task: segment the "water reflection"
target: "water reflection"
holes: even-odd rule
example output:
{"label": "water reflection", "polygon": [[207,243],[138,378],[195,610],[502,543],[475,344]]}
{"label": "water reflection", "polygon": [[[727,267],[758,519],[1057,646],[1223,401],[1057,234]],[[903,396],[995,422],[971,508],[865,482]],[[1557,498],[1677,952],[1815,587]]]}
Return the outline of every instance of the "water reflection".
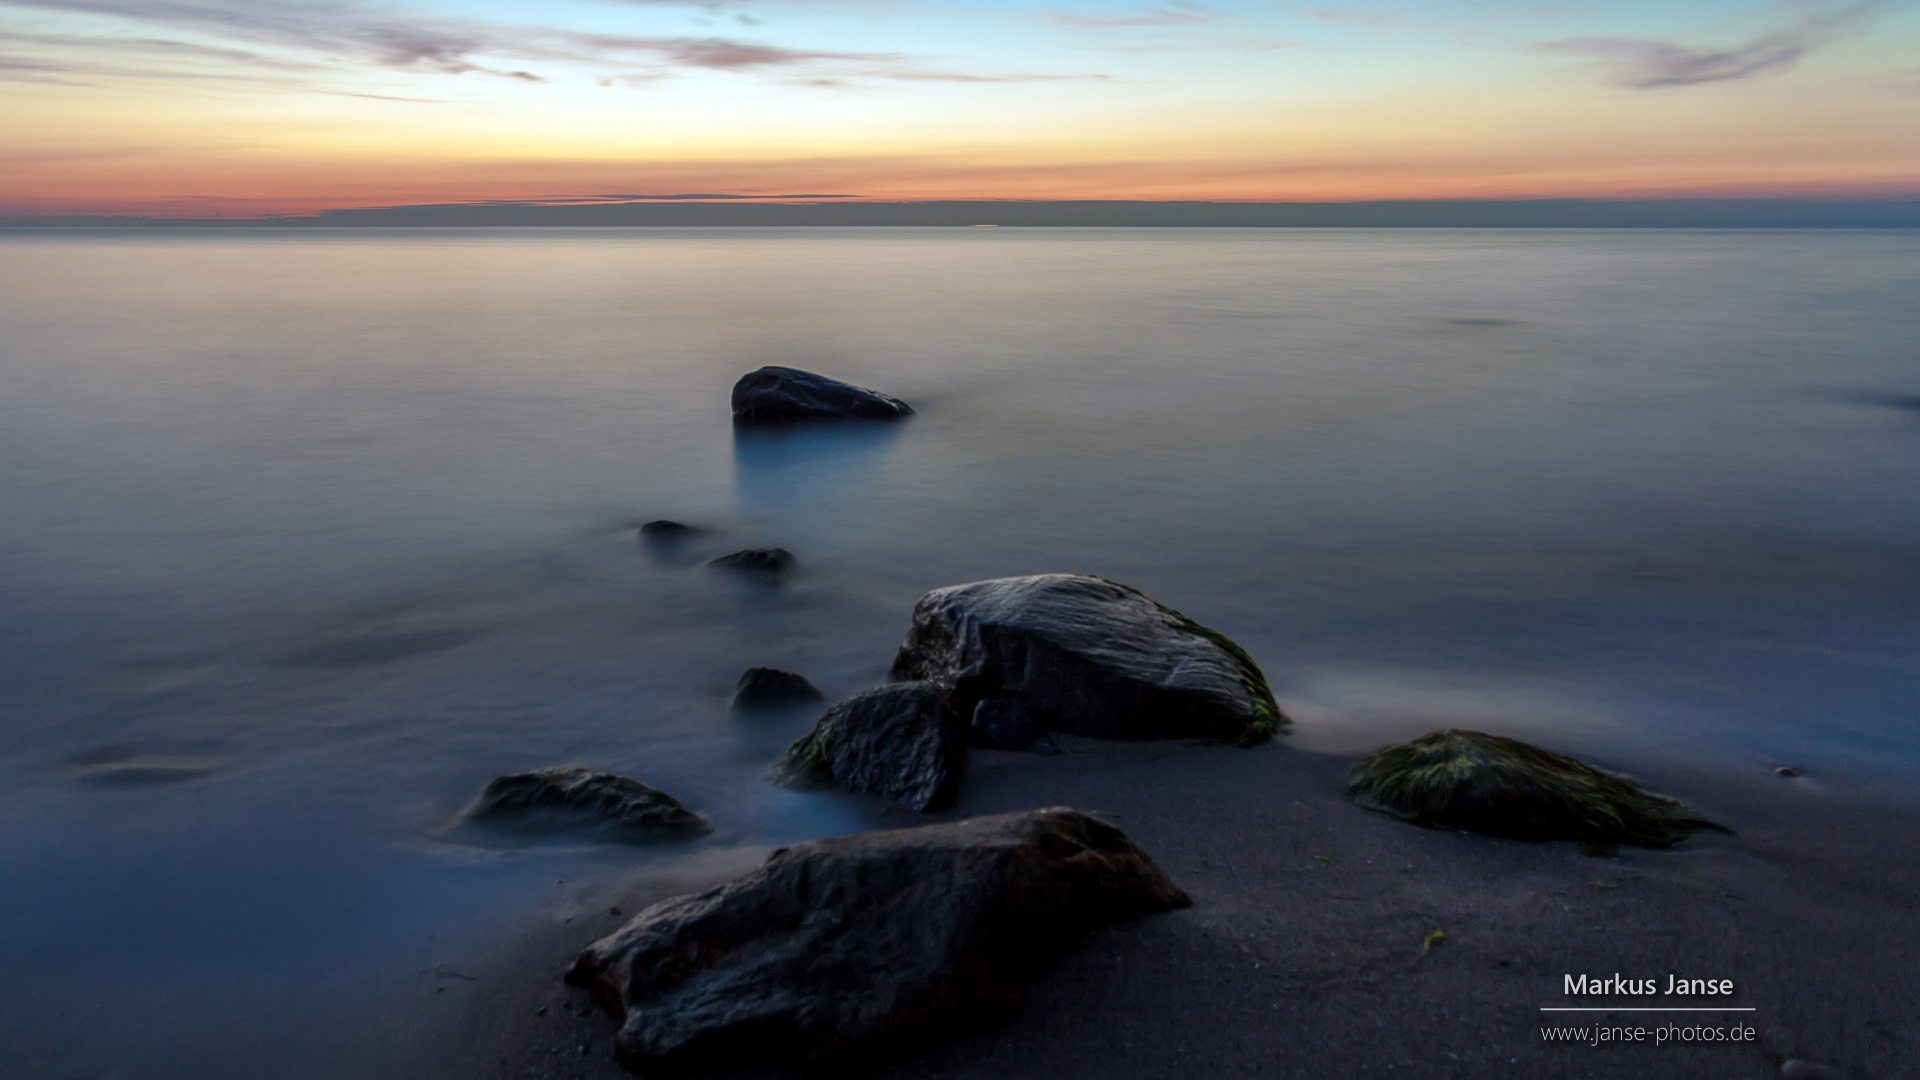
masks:
{"label": "water reflection", "polygon": [[733,444],[736,493],[743,513],[750,516],[767,516],[804,528],[844,514],[874,487],[883,474],[903,431],[914,423],[910,420],[903,423],[830,423],[787,425],[775,428],[735,427]]}

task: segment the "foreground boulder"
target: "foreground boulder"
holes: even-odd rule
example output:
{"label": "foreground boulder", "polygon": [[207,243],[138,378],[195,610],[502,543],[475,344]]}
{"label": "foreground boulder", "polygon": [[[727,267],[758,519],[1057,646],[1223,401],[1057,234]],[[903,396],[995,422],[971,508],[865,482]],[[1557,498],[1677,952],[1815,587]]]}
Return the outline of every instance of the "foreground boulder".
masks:
{"label": "foreground boulder", "polygon": [[982,698],[1010,698],[1023,702],[1047,727],[1072,734],[1123,740],[1204,737],[1250,744],[1268,739],[1287,724],[1258,665],[1231,640],[1131,588],[1101,578],[1072,574],[1050,574],[992,580],[934,590],[917,601],[909,633],[894,662],[895,677],[930,680],[949,687],[955,707],[967,713]]}
{"label": "foreground boulder", "polygon": [[769,365],[741,377],[733,388],[731,400],[734,423],[741,425],[770,425],[819,420],[894,420],[914,413],[906,403],[880,393],[806,371]]}
{"label": "foreground boulder", "polygon": [[917,811],[937,810],[953,801],[964,765],[967,737],[964,723],[952,712],[942,687],[926,682],[907,682],[880,687],[856,694],[832,706],[810,733],[795,741],[775,769],[775,778],[792,785],[832,785],[854,793],[879,795],[897,800]]}
{"label": "foreground boulder", "polygon": [[1690,814],[1675,800],[1646,792],[1630,782],[1599,771],[1576,760],[1515,740],[1472,731],[1447,730],[1373,752],[1355,765],[1345,791],[1357,804],[1427,826],[1470,831],[1525,841],[1567,840],[1602,849],[1623,845],[1667,848],[1701,829],[1730,830]]}
{"label": "foreground boulder", "polygon": [[534,832],[580,831],[608,839],[636,842],[692,837],[711,830],[709,820],[687,808],[671,796],[626,777],[578,767],[556,767],[503,776],[492,781],[464,815],[467,821],[492,827]]}
{"label": "foreground boulder", "polygon": [[747,710],[784,707],[823,701],[825,696],[806,678],[796,673],[765,667],[754,667],[746,670],[739,678],[731,705],[734,710]]}
{"label": "foreground boulder", "polygon": [[1076,810],[1056,808],[825,840],[777,850],[759,869],[706,893],[658,902],[580,954],[567,980],[590,989],[621,1022],[614,1057],[635,1072],[769,1062],[844,1065],[1003,1016],[1019,1005],[1025,984],[1091,929],[1191,904],[1186,894],[1117,828]]}

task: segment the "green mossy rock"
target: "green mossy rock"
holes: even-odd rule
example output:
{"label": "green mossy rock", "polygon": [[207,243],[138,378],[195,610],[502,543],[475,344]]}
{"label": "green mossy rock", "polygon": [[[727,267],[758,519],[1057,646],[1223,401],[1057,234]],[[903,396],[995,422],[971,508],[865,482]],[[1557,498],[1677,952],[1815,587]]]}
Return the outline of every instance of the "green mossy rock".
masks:
{"label": "green mossy rock", "polygon": [[1464,830],[1524,841],[1569,840],[1602,850],[1620,845],[1667,848],[1701,829],[1729,830],[1693,815],[1675,800],[1647,792],[1626,780],[1601,772],[1577,760],[1512,739],[1464,730],[1447,730],[1376,751],[1360,760],[1350,774],[1345,793],[1359,805],[1430,827]]}

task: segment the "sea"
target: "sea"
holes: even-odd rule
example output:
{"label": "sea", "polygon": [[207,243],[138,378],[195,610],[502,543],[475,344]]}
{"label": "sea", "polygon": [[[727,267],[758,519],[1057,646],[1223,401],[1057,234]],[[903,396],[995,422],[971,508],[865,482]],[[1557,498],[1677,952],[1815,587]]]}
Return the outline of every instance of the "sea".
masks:
{"label": "sea", "polygon": [[[791,668],[837,697],[883,681],[917,596],[942,584],[1070,570],[1122,580],[1234,637],[1261,663],[1294,726],[1273,752],[1351,753],[1446,726],[1510,733],[1621,771],[1805,784],[1830,799],[1920,803],[1920,232],[1163,229],[231,229],[0,230],[0,1039],[10,1076],[110,1078],[375,1075],[428,990],[459,992],[488,948],[534,917],[565,918],[577,884],[871,826],[854,801],[769,785],[764,770],[813,715],[730,713],[733,682],[750,665]],[[492,776],[567,762],[614,770],[668,791],[715,821],[711,838],[669,850],[475,840],[455,822]],[[812,369],[906,399],[917,414],[899,423],[736,431],[728,394],[738,376],[767,363]],[[777,585],[707,568],[710,557],[762,545],[791,550],[796,570]],[[662,517],[708,530],[684,546],[646,544],[635,530]]]}

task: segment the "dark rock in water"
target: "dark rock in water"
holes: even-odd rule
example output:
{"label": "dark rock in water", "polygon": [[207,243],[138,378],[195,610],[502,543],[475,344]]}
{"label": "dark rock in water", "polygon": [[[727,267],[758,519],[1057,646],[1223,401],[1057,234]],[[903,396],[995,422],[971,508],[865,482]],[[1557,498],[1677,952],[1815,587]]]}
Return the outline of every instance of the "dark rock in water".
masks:
{"label": "dark rock in water", "polygon": [[1785,778],[1793,778],[1798,777],[1799,771],[1790,766],[1782,765],[1774,768],[1775,775]]}
{"label": "dark rock in water", "polygon": [[738,551],[712,560],[710,566],[769,575],[782,574],[794,565],[794,556],[784,548],[761,548]]}
{"label": "dark rock in water", "polygon": [[1779,1074],[1782,1080],[1848,1080],[1847,1073],[1835,1067],[1799,1059],[1787,1059],[1781,1063]]}
{"label": "dark rock in water", "polygon": [[893,665],[895,677],[931,680],[950,688],[956,709],[970,710],[982,698],[1005,697],[1021,700],[1056,731],[1107,739],[1220,738],[1247,745],[1267,739],[1287,725],[1257,664],[1231,640],[1131,588],[1100,578],[1069,573],[992,580],[934,590],[917,601],[908,635]]}
{"label": "dark rock in water", "polygon": [[771,708],[824,701],[824,695],[807,679],[795,673],[771,668],[756,667],[746,670],[740,677],[732,704],[733,709]]}
{"label": "dark rock in water", "polygon": [[1377,751],[1359,760],[1350,775],[1345,793],[1359,805],[1431,827],[1458,829],[1525,841],[1569,840],[1602,849],[1622,845],[1669,847],[1700,829],[1730,830],[1690,814],[1675,800],[1646,792],[1624,779],[1595,770],[1582,762],[1511,739],[1464,730],[1447,730]]}
{"label": "dark rock in water", "polygon": [[769,365],[741,377],[733,388],[731,400],[734,423],[744,425],[767,425],[820,420],[891,420],[911,415],[914,411],[905,403],[887,395],[802,370]]}
{"label": "dark rock in water", "polygon": [[590,989],[622,1023],[614,1044],[616,1061],[635,1071],[778,1063],[847,1066],[1004,1017],[1019,1006],[1025,985],[1094,928],[1190,905],[1189,897],[1117,828],[1079,811],[1057,808],[817,841],[778,850],[760,868],[724,886],[655,904],[580,954],[567,980]]}
{"label": "dark rock in water", "polygon": [[834,785],[854,793],[880,795],[898,800],[916,811],[938,809],[953,801],[964,764],[966,739],[964,725],[950,709],[943,688],[927,682],[907,682],[880,687],[856,694],[832,706],[809,734],[795,741],[775,769],[775,777],[788,784]]}
{"label": "dark rock in water", "polygon": [[973,711],[969,730],[973,745],[1012,751],[1028,751],[1046,756],[1057,755],[1061,751],[1039,718],[1021,701],[1003,698],[987,698],[977,703]]}
{"label": "dark rock in water", "polygon": [[704,532],[701,528],[670,520],[662,519],[648,522],[640,527],[639,534],[643,539],[659,541],[671,541],[689,538]]}
{"label": "dark rock in water", "polygon": [[577,767],[555,767],[499,777],[490,783],[465,816],[469,822],[526,831],[584,831],[623,841],[646,841],[687,837],[710,831],[710,823],[668,795],[636,781],[613,774]]}

